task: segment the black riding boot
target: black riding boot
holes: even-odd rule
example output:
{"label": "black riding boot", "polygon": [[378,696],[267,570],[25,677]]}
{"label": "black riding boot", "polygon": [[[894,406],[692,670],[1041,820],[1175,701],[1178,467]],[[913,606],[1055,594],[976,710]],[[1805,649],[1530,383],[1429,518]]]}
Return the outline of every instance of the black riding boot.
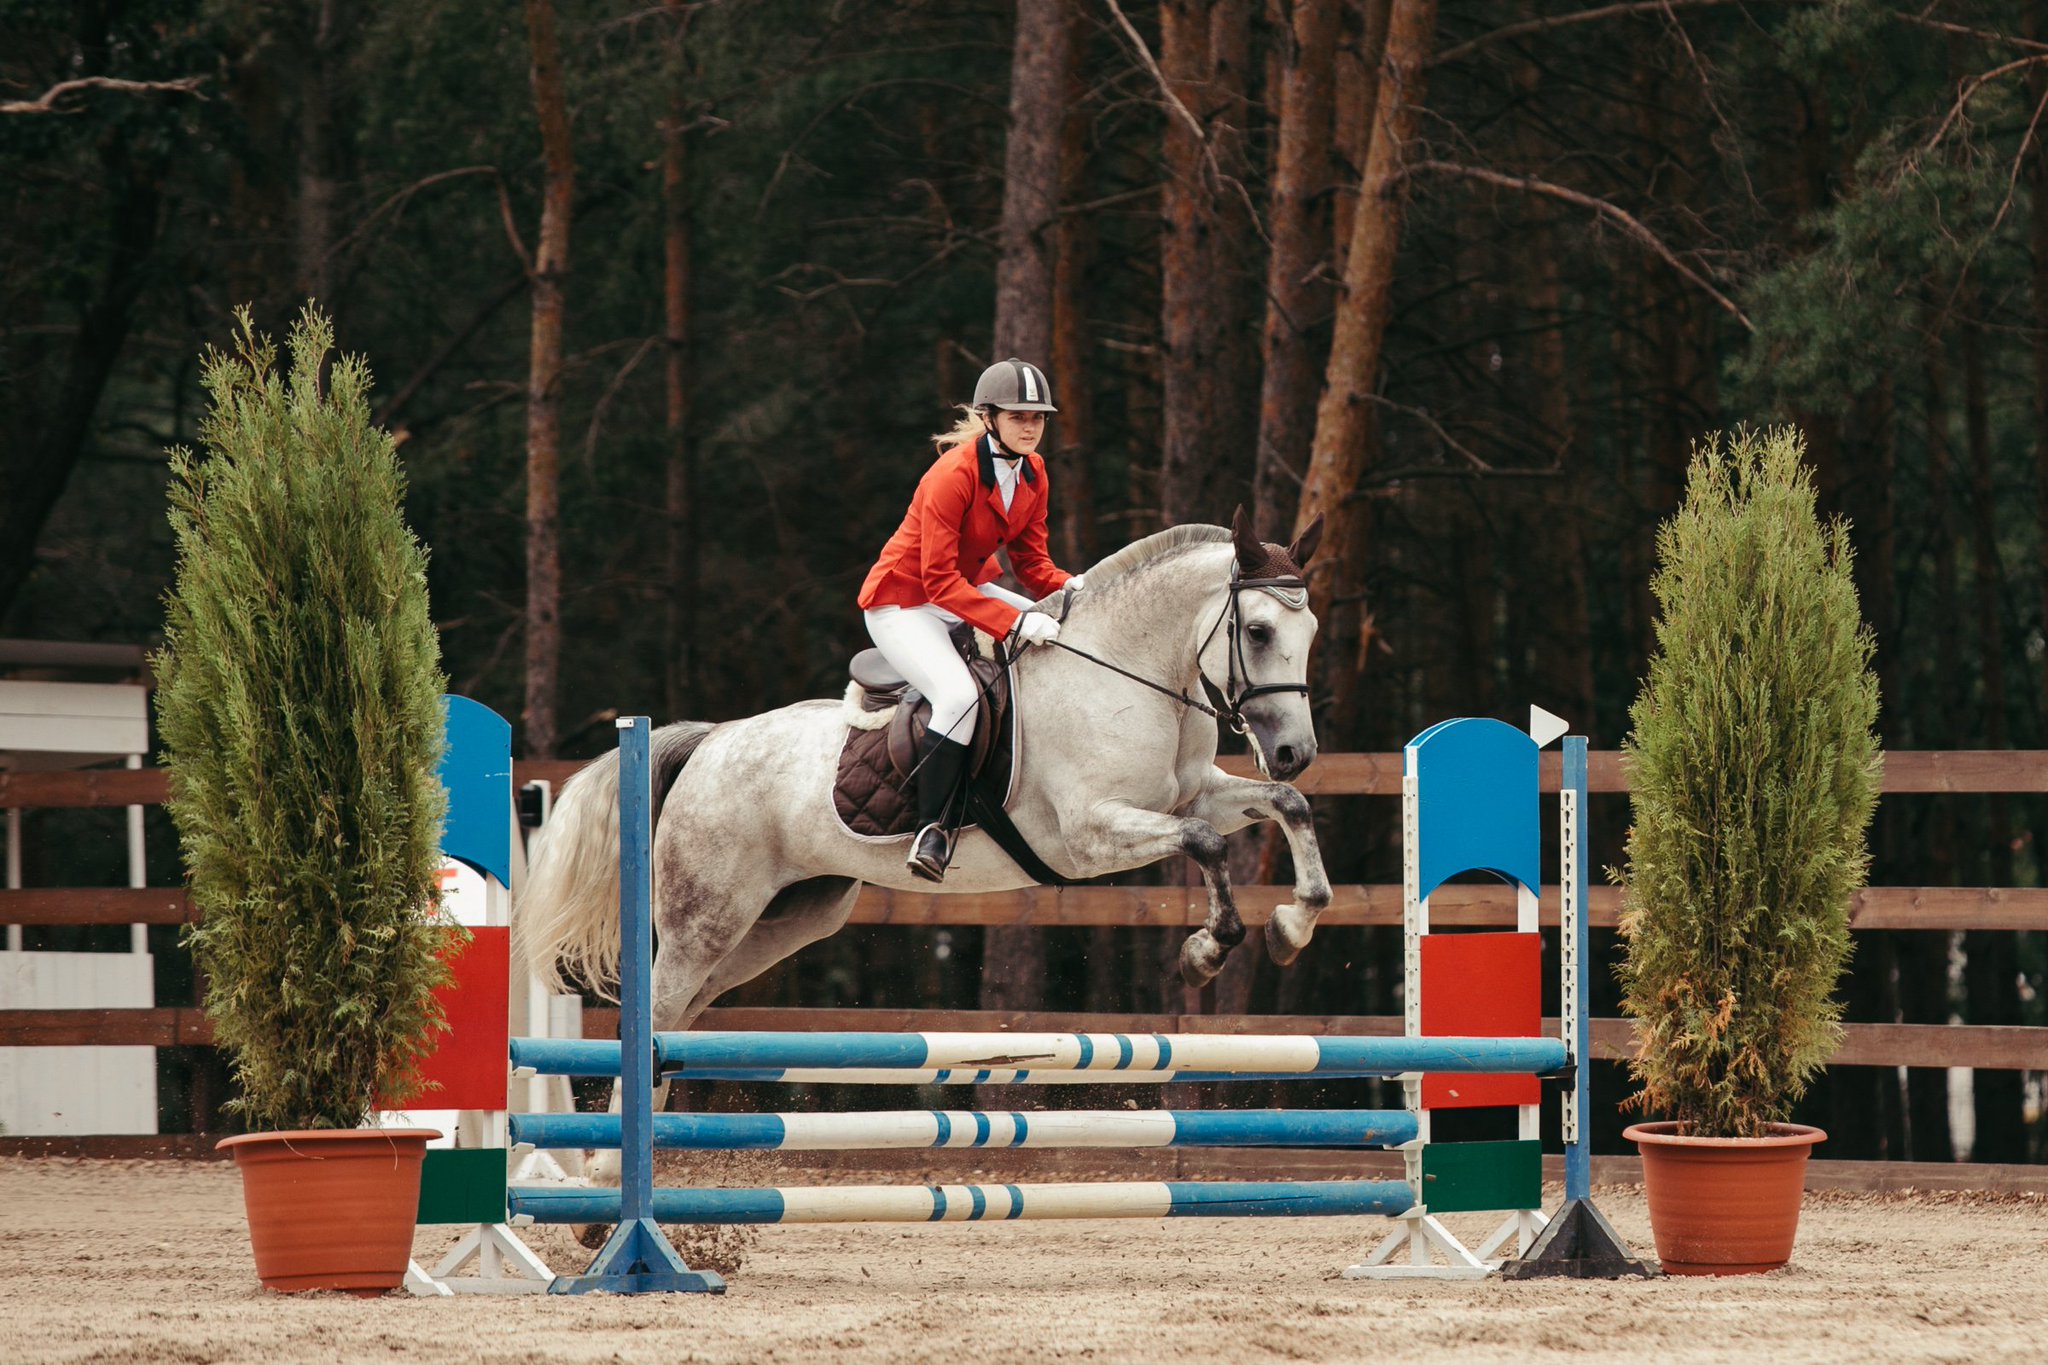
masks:
{"label": "black riding boot", "polygon": [[965,775],[969,753],[968,746],[928,731],[919,745],[923,757],[916,778],[917,816],[920,827],[905,861],[910,872],[932,882],[943,882],[952,853],[952,837],[946,826],[946,816]]}

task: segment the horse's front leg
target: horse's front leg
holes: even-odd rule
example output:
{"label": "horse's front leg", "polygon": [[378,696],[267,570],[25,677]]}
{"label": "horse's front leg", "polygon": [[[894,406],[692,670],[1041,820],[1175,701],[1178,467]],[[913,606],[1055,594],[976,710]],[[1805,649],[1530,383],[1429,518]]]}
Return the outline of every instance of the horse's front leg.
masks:
{"label": "horse's front leg", "polygon": [[1227,834],[1260,819],[1278,821],[1288,840],[1295,872],[1294,900],[1275,909],[1265,928],[1268,955],[1279,965],[1290,965],[1311,939],[1317,919],[1330,902],[1331,894],[1307,798],[1293,786],[1279,782],[1239,778],[1214,768],[1210,783],[1199,796],[1182,807],[1183,812]]}
{"label": "horse's front leg", "polygon": [[1186,814],[1165,814],[1127,806],[1097,808],[1080,830],[1062,825],[1069,849],[1086,867],[1120,870],[1144,865],[1179,852],[1194,860],[1202,872],[1209,898],[1206,924],[1185,941],[1180,956],[1180,975],[1189,986],[1200,986],[1215,978],[1229,952],[1246,934],[1231,893],[1224,836],[1208,821]]}

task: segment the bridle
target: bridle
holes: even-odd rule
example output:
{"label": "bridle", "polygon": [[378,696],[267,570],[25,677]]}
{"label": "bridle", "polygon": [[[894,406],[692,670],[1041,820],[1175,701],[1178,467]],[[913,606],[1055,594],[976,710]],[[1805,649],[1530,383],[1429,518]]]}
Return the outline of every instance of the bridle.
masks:
{"label": "bridle", "polygon": [[[1243,628],[1238,599],[1244,591],[1263,591],[1291,609],[1304,609],[1308,602],[1307,584],[1300,576],[1286,576],[1249,579],[1240,577],[1239,567],[1234,561],[1225,608],[1197,651],[1198,676],[1217,709],[1210,711],[1240,735],[1246,734],[1248,724],[1242,713],[1243,704],[1257,697],[1275,693],[1296,692],[1306,695],[1310,689],[1306,683],[1252,683],[1244,657]],[[1229,624],[1226,688],[1218,688],[1201,668],[1200,658],[1227,617]]]}
{"label": "bridle", "polygon": [[[1245,591],[1263,591],[1293,610],[1307,607],[1308,598],[1306,580],[1294,575],[1258,578],[1241,578],[1240,566],[1233,560],[1231,578],[1223,609],[1196,651],[1198,677],[1210,702],[1205,702],[1182,691],[1172,689],[1057,639],[1049,643],[1171,698],[1226,725],[1239,735],[1247,734],[1248,722],[1241,711],[1245,703],[1262,695],[1288,692],[1309,693],[1306,683],[1252,683],[1244,660],[1243,625],[1238,598]],[[1217,632],[1229,623],[1226,684],[1220,688],[1211,680],[1200,661]],[[1058,619],[1064,621],[1071,604],[1071,589],[1064,595]]]}

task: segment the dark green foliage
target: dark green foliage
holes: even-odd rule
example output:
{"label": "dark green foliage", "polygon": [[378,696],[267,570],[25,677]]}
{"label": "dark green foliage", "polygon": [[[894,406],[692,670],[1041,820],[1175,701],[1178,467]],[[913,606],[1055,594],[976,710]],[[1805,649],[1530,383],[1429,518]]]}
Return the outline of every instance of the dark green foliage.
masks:
{"label": "dark green foliage", "polygon": [[1977,263],[1988,242],[2007,167],[1987,159],[1931,158],[1901,130],[1873,141],[1858,160],[1854,189],[1805,225],[1814,240],[1810,250],[1759,276],[1745,293],[1759,328],[1748,350],[1730,365],[1741,394],[1753,404],[1778,408],[1795,403],[1824,410],[1844,409],[1900,368],[1914,363],[1924,343],[1925,307],[1919,295],[1931,289],[1936,300],[1952,297],[1965,272]]}
{"label": "dark green foliage", "polygon": [[289,378],[275,372],[275,349],[242,312],[236,354],[209,353],[204,378],[213,405],[201,428],[205,454],[173,450],[170,518],[179,551],[155,696],[175,819],[201,920],[187,940],[207,983],[205,1009],[241,1080],[240,1110],[255,1129],[356,1127],[381,1097],[404,1098],[414,1064],[441,1022],[431,991],[447,977],[441,954],[455,930],[433,913],[445,795],[436,774],[444,740],[437,638],[428,614],[424,552],[399,512],[404,489],[389,437],[370,423],[367,368],[358,357],[336,360],[324,393],[319,376],[332,342],[332,325],[309,305],[291,332]]}
{"label": "dark green foliage", "polygon": [[1714,1136],[1754,1136],[1783,1118],[1840,1041],[1840,1004],[1831,996],[1850,952],[1847,911],[1869,868],[1865,837],[1879,788],[1873,637],[1860,618],[1846,524],[1820,523],[1798,433],[1780,428],[1713,439],[1695,450],[1683,507],[1658,533],[1656,649],[1625,746],[1631,769],[1633,818],[1625,872],[1623,1007],[1637,1022],[1638,1053],[1630,1069],[1643,1088],[1633,1102]]}

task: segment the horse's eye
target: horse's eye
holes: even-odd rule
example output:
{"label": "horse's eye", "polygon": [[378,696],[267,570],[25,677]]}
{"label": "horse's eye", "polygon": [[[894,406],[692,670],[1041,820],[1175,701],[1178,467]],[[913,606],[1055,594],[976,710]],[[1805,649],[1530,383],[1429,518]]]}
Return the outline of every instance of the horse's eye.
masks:
{"label": "horse's eye", "polygon": [[1261,623],[1250,626],[1247,632],[1247,637],[1254,645],[1263,646],[1271,642],[1273,635],[1271,628]]}

